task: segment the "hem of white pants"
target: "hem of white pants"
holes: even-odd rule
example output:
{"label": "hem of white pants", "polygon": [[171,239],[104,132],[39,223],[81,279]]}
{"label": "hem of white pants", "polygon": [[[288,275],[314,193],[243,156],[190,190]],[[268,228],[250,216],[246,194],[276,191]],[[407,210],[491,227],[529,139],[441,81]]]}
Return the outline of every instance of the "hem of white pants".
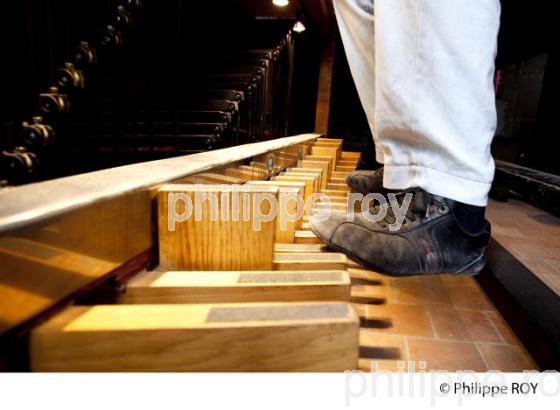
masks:
{"label": "hem of white pants", "polygon": [[381,164],[384,164],[384,153],[382,149],[376,145],[375,146],[375,151],[376,161]]}
{"label": "hem of white pants", "polygon": [[491,183],[472,180],[447,173],[438,170],[417,165],[384,165],[384,177],[383,186],[389,189],[405,189],[415,187],[419,187],[432,194],[458,201],[467,204],[478,206],[486,206]]}

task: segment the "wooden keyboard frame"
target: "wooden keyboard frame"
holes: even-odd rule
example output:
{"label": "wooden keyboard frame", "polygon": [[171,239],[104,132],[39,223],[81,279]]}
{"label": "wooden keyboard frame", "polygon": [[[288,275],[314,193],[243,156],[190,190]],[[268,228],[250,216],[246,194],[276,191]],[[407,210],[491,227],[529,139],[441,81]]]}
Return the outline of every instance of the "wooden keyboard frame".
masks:
{"label": "wooden keyboard frame", "polygon": [[0,305],[0,368],[9,367],[10,355],[1,353],[12,338],[20,335],[92,289],[108,281],[118,283],[156,262],[155,251],[156,243],[153,199],[159,187],[197,173],[229,167],[249,158],[260,156],[281,149],[294,154],[304,149],[321,134],[300,135],[191,155],[130,165],[12,188],[0,190]]}

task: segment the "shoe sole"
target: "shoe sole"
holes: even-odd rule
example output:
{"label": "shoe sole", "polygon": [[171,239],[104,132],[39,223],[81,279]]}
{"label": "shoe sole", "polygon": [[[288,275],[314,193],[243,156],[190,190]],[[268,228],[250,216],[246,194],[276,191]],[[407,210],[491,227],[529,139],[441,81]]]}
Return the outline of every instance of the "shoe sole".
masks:
{"label": "shoe sole", "polygon": [[485,260],[486,251],[487,247],[485,247],[480,256],[472,262],[466,266],[456,272],[449,274],[455,275],[474,276],[478,274],[482,271],[486,264],[486,258]]}

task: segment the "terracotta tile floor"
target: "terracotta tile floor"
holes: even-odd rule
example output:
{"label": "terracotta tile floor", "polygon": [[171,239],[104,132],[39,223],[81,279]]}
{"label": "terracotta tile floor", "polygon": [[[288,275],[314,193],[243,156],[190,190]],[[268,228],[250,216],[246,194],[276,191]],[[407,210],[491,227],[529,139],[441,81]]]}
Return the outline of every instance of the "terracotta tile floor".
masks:
{"label": "terracotta tile floor", "polygon": [[351,263],[349,271],[353,281],[352,292],[356,308],[361,316],[360,353],[360,369],[367,371],[374,369],[389,371],[429,370],[472,370],[479,371],[494,370],[511,371],[534,370],[536,366],[501,316],[474,279],[469,277],[453,277],[448,275],[411,278],[389,278]]}
{"label": "terracotta tile floor", "polygon": [[560,295],[560,219],[553,216],[531,205],[516,199],[511,199],[505,202],[490,201],[487,211],[487,218],[492,224],[492,237],[498,242],[553,290]]}

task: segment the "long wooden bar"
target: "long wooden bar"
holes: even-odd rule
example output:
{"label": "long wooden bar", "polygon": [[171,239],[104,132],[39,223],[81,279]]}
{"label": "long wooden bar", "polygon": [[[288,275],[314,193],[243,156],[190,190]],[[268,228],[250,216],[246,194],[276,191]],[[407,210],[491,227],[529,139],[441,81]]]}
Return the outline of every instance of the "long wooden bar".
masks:
{"label": "long wooden bar", "polygon": [[350,297],[350,279],[346,270],[328,270],[278,271],[215,271],[211,272],[191,271],[172,271],[166,272],[158,271],[144,272],[137,275],[128,282],[125,290],[118,299],[118,303],[217,303],[262,302],[331,301],[348,301]]}
{"label": "long wooden bar", "polygon": [[[273,200],[278,200],[278,188],[271,186],[261,186],[249,185],[248,191],[241,192],[214,185],[171,184],[160,189],[158,196],[158,216],[159,262],[162,269],[179,270],[232,270],[271,269],[275,231],[275,219],[263,220],[257,228],[252,220],[247,220],[243,218],[246,213],[251,216],[255,209],[251,209],[256,195],[266,194]],[[170,215],[170,209],[181,216],[186,211],[183,201],[178,201],[183,208],[178,207],[172,199],[176,195],[185,195],[191,202],[191,208],[198,207],[200,220],[197,220],[196,210],[192,209],[190,217],[176,221],[175,215]],[[262,201],[259,211],[264,215],[270,214],[271,203]]]}
{"label": "long wooden bar", "polygon": [[205,305],[164,304],[154,305],[107,305],[71,307],[40,326],[33,332],[30,342],[31,370],[38,371],[212,371],[216,372],[249,371],[342,371],[355,368],[358,360],[358,316],[348,304],[336,302],[312,303],[227,304]]}

